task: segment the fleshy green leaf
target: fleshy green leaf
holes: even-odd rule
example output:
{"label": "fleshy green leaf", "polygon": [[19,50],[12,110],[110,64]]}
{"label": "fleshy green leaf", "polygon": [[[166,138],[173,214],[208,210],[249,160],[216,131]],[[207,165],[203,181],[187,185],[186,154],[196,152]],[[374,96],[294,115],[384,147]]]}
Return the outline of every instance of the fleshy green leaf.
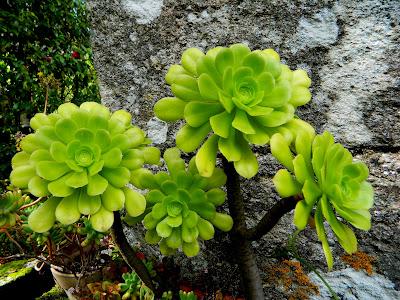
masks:
{"label": "fleshy green leaf", "polygon": [[197,241],[197,240],[192,241],[194,242],[189,243],[183,242],[182,247],[182,249],[184,253],[187,257],[191,257],[195,256],[199,253],[200,249],[200,247]]}
{"label": "fleshy green leaf", "polygon": [[63,224],[66,225],[72,224],[79,220],[81,214],[78,208],[78,204],[79,192],[77,192],[67,197],[63,198],[57,207],[55,213],[57,220]]}
{"label": "fleshy green leaf", "polygon": [[242,110],[238,109],[236,111],[235,117],[232,123],[232,126],[238,130],[244,133],[249,134],[254,134],[256,133],[255,130],[249,120],[246,113]]}
{"label": "fleshy green leaf", "polygon": [[239,175],[240,175],[245,178],[251,178],[257,174],[258,170],[258,162],[256,157],[252,151],[251,150],[249,146],[245,141],[241,141],[239,145],[241,153],[241,156],[240,160],[234,162],[234,166]]}
{"label": "fleshy green leaf", "polygon": [[194,127],[198,127],[209,121],[210,117],[219,114],[223,110],[222,106],[218,103],[210,103],[198,102],[192,101],[187,104],[184,111],[184,115],[185,119],[190,126]]}
{"label": "fleshy green leaf", "polygon": [[315,215],[315,221],[316,229],[318,236],[318,237],[322,244],[324,252],[328,267],[329,270],[331,270],[333,266],[333,257],[329,246],[324,227],[323,222],[321,207],[320,203],[319,202]]}
{"label": "fleshy green leaf", "polygon": [[69,186],[75,188],[77,188],[82,187],[88,184],[88,178],[87,173],[88,172],[84,171],[79,173],[74,173],[67,179],[65,183]]}
{"label": "fleshy green leaf", "polygon": [[39,233],[43,233],[51,229],[54,224],[56,219],[55,214],[56,209],[61,200],[60,198],[52,197],[48,199],[30,214],[28,218],[28,224],[30,228],[34,231]]}
{"label": "fleshy green leaf", "polygon": [[270,144],[271,148],[271,152],[274,157],[278,159],[279,162],[291,171],[294,171],[293,162],[294,157],[293,156],[292,152],[291,152],[287,143],[281,134],[274,134],[271,138]]}
{"label": "fleshy green leaf", "polygon": [[273,182],[277,191],[281,197],[287,197],[296,195],[300,193],[301,191],[301,186],[291,175],[287,170],[283,169],[282,169],[277,172],[273,178]]}
{"label": "fleshy green leaf", "polygon": [[92,196],[101,195],[106,189],[108,185],[108,181],[100,175],[98,174],[94,174],[96,175],[91,176],[88,178],[88,182],[87,191],[88,195]]}
{"label": "fleshy green leaf", "polygon": [[66,173],[68,174],[64,175],[58,179],[49,183],[48,185],[48,189],[51,194],[57,197],[66,197],[70,195],[74,192],[74,189],[69,186],[66,184],[66,180],[71,176],[71,173]]}
{"label": "fleshy green leaf", "polygon": [[10,178],[11,184],[21,188],[27,188],[28,186],[29,181],[35,176],[36,176],[35,168],[33,166],[29,165],[24,165],[16,168],[11,171]]}
{"label": "fleshy green leaf", "polygon": [[217,212],[212,220],[210,220],[213,225],[219,229],[225,232],[227,232],[231,230],[233,226],[233,220],[229,215],[222,213]]}
{"label": "fleshy green leaf", "polygon": [[181,62],[186,71],[193,75],[197,76],[197,63],[198,59],[204,56],[204,53],[200,50],[196,48],[189,48],[183,52]]}
{"label": "fleshy green leaf", "polygon": [[225,70],[228,68],[233,66],[234,64],[234,57],[232,52],[230,49],[224,48],[225,49],[221,49],[218,53],[215,60],[215,64],[218,71],[221,75],[224,75]]}
{"label": "fleshy green leaf", "polygon": [[197,128],[192,127],[189,125],[185,125],[177,132],[176,139],[176,143],[178,147],[182,150],[186,152],[191,152],[198,148],[199,146],[208,134],[212,128],[208,122],[203,125]]}
{"label": "fleshy green leaf", "polygon": [[50,153],[53,159],[56,161],[61,163],[68,159],[67,152],[67,147],[62,143],[57,141],[52,143],[50,149]]}
{"label": "fleshy green leaf", "polygon": [[237,145],[237,135],[236,130],[232,127],[231,126],[230,131],[228,138],[220,138],[218,142],[218,148],[228,161],[236,161],[240,160],[242,154],[239,147]]}
{"label": "fleshy green leaf", "polygon": [[109,211],[117,211],[123,208],[125,203],[125,195],[122,189],[116,188],[111,184],[109,184],[104,192],[101,196],[102,206]]}
{"label": "fleshy green leaf", "polygon": [[101,175],[108,180],[108,182],[115,186],[119,188],[124,186],[129,182],[131,174],[127,168],[121,167],[117,167],[119,168],[103,168],[101,172]]}
{"label": "fleshy green leaf", "polygon": [[145,197],[136,191],[133,190],[125,187],[123,189],[125,196],[125,207],[128,214],[133,217],[136,217],[140,215],[145,211],[146,205],[146,201]]}
{"label": "fleshy green leaf", "polygon": [[208,74],[204,73],[202,74],[201,74],[198,80],[198,85],[201,96],[206,100],[218,100],[219,98],[219,89],[217,85],[212,78]]}
{"label": "fleshy green leaf", "polygon": [[218,149],[217,145],[219,137],[216,135],[212,135],[202,146],[198,151],[196,155],[196,165],[199,172],[202,176],[206,177],[210,177],[213,173],[215,168],[217,151]]}
{"label": "fleshy green leaf", "polygon": [[78,128],[77,124],[73,121],[70,119],[61,119],[56,123],[55,127],[55,131],[57,135],[63,142],[67,143],[73,140],[74,138],[75,133]]}
{"label": "fleshy green leaf", "polygon": [[96,213],[100,209],[101,205],[101,200],[100,196],[89,196],[86,191],[85,189],[81,189],[79,195],[78,204],[78,208],[81,214],[88,215],[92,215]]}
{"label": "fleshy green leaf", "polygon": [[114,217],[113,212],[109,211],[103,207],[101,207],[98,212],[91,216],[90,221],[92,225],[95,230],[100,232],[104,232],[110,229],[114,221]]}
{"label": "fleshy green leaf", "polygon": [[123,156],[121,150],[118,148],[115,147],[106,152],[107,153],[102,154],[101,158],[104,162],[104,165],[102,166],[109,168],[115,168],[119,166],[121,162]]}
{"label": "fleshy green leaf", "polygon": [[187,102],[184,101],[174,97],[167,97],[160,100],[155,104],[154,108],[154,112],[157,117],[162,120],[167,121],[176,121],[183,118],[184,116],[184,110],[187,103]]}
{"label": "fleshy green leaf", "polygon": [[48,181],[45,180],[38,176],[35,176],[31,178],[28,184],[28,189],[30,193],[37,197],[42,197],[48,195],[49,193],[48,188],[47,190]]}

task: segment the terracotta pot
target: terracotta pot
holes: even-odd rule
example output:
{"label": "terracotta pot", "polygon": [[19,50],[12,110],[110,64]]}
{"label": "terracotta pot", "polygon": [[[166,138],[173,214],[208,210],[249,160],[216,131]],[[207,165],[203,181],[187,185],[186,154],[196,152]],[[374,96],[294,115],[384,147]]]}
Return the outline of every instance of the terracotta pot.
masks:
{"label": "terracotta pot", "polygon": [[54,279],[57,284],[62,288],[63,288],[67,295],[70,300],[78,300],[79,298],[71,294],[69,289],[78,287],[82,291],[88,292],[87,284],[98,281],[102,280],[102,273],[101,269],[89,273],[85,273],[83,277],[82,274],[70,274],[61,272],[52,267],[51,266],[51,271]]}

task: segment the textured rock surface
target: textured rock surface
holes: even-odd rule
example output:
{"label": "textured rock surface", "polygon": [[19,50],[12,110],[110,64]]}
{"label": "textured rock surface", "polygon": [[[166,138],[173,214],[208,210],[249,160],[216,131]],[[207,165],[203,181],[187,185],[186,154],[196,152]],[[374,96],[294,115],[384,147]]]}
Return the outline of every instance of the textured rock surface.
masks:
{"label": "textured rock surface", "polygon": [[[368,276],[365,272],[358,272],[353,269],[348,268],[338,271],[334,271],[323,275],[325,279],[329,281],[331,287],[338,295],[341,299],[346,300],[368,299],[381,300],[400,299],[400,292],[393,289],[394,287],[393,283],[381,275]],[[311,297],[312,300],[329,299],[330,293],[319,278],[313,273],[308,277],[319,285],[320,295]]]}
{"label": "textured rock surface", "polygon": [[[311,102],[299,111],[299,116],[314,125],[319,132],[328,129],[360,159],[367,163],[371,171],[370,179],[376,190],[376,204],[372,211],[373,227],[368,233],[357,231],[361,250],[377,257],[376,270],[394,283],[396,289],[400,288],[400,187],[400,109],[399,94],[400,46],[400,4],[397,0],[331,1],[282,1],[224,0],[158,1],[92,0],[88,2],[92,13],[94,59],[100,80],[102,101],[113,109],[124,108],[131,111],[137,124],[148,131],[155,143],[163,149],[173,145],[174,136],[180,124],[165,124],[153,117],[152,108],[157,100],[171,94],[164,81],[168,65],[178,62],[183,49],[195,46],[205,50],[216,46],[242,42],[246,43],[253,49],[274,48],[292,69],[301,68],[306,69],[313,81]],[[239,284],[238,272],[233,264],[234,258],[227,249],[229,242],[224,234],[203,245],[204,253],[190,261],[181,256],[176,258],[188,280],[200,280],[211,289],[216,287],[236,291]],[[243,185],[250,225],[263,216],[264,211],[278,199],[272,188],[270,179],[279,167],[264,148],[259,148],[260,173],[252,181],[243,180]],[[289,234],[294,230],[290,213],[262,240],[255,243],[259,265],[262,270],[275,260],[267,257],[286,244]],[[299,237],[299,252],[320,268],[325,268],[324,258],[315,234],[312,230],[307,230]],[[343,252],[330,233],[330,242],[337,258],[335,268],[342,269],[346,265],[338,258]],[[270,298],[277,299],[286,297],[272,287],[266,286]],[[338,272],[338,276],[346,278],[347,274]],[[140,237],[133,240],[140,243]]]}

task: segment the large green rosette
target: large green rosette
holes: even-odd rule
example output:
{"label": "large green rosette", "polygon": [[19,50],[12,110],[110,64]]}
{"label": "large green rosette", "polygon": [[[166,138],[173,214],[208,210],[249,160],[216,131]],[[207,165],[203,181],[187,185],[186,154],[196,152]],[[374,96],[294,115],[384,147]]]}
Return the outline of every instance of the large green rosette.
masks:
{"label": "large green rosette", "polygon": [[232,229],[233,221],[229,215],[217,211],[216,208],[225,202],[226,194],[220,187],[226,183],[226,176],[221,169],[215,168],[211,176],[207,178],[200,176],[193,157],[187,168],[184,161],[180,156],[181,152],[176,148],[171,148],[166,150],[163,157],[169,172],[162,171],[155,174],[146,169],[140,169],[132,173],[132,183],[142,189],[147,189],[146,195],[147,207],[143,222],[147,231],[145,237],[146,241],[151,244],[159,244],[161,253],[165,255],[171,255],[180,247],[188,257],[197,255],[200,249],[199,239],[206,240],[212,239],[215,231],[214,227],[226,232]]}
{"label": "large green rosette", "polygon": [[279,132],[289,139],[293,138],[287,127],[298,125],[292,123],[296,107],[306,104],[312,98],[309,89],[311,81],[306,72],[302,70],[291,71],[289,67],[281,63],[278,54],[271,49],[251,51],[245,44],[235,44],[228,48],[222,47],[217,47],[210,50],[205,54],[197,48],[189,48],[182,54],[181,65],[172,65],[165,77],[175,97],[169,97],[159,100],[154,107],[155,114],[161,119],[167,121],[175,121],[183,118],[187,123],[178,131],[176,138],[177,145],[182,151],[189,152],[194,151],[200,147],[196,159],[196,164],[201,175],[206,177],[211,176],[215,167],[215,159],[217,151],[221,152],[229,162],[233,162],[238,173],[243,177],[252,178],[258,171],[258,162],[248,143],[261,146],[267,144],[273,134]]}
{"label": "large green rosette", "polygon": [[357,241],[353,230],[342,221],[346,221],[358,229],[369,230],[371,226],[371,217],[369,210],[373,204],[373,188],[366,180],[369,174],[367,166],[362,162],[354,161],[351,153],[340,144],[335,142],[333,137],[328,131],[316,136],[305,132],[300,132],[290,146],[281,134],[274,135],[271,140],[271,153],[288,169],[282,169],[277,172],[273,179],[274,184],[280,196],[285,197],[301,195],[303,199],[296,204],[294,215],[294,223],[299,230],[304,230],[314,209],[314,218],[316,230],[324,251],[329,269],[334,265],[323,222],[325,218],[341,245],[347,253],[354,253],[357,249]]}
{"label": "large green rosette", "polygon": [[29,225],[34,231],[44,232],[50,229],[56,220],[64,224],[71,224],[79,220],[82,215],[89,215],[94,229],[101,232],[108,230],[113,223],[113,212],[129,206],[127,210],[135,216],[143,212],[145,208],[145,199],[126,187],[130,179],[132,171],[141,167],[145,163],[156,163],[159,159],[159,151],[153,147],[145,147],[149,142],[142,130],[135,126],[131,125],[131,115],[122,109],[112,113],[103,105],[93,102],[85,102],[79,107],[71,103],[62,104],[57,111],[49,115],[38,113],[31,119],[30,124],[35,133],[27,135],[21,142],[22,151],[16,154],[11,161],[13,169],[10,176],[12,184],[28,191],[36,197],[52,196],[29,216]]}

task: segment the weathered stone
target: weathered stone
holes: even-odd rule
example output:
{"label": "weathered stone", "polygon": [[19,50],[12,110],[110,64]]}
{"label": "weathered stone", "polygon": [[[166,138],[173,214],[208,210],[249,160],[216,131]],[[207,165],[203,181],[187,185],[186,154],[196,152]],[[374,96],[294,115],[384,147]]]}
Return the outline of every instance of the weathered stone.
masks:
{"label": "weathered stone", "polygon": [[[370,276],[362,271],[356,271],[353,269],[348,268],[339,271],[335,271],[321,275],[329,282],[330,287],[336,292],[340,299],[347,300],[367,299],[382,300],[400,299],[400,291],[394,290],[394,284],[382,275],[376,275]],[[311,280],[319,285],[320,295],[311,297],[312,300],[329,299],[331,295],[327,288],[317,276],[314,272],[309,275]]]}
{"label": "weathered stone", "polygon": [[[396,289],[400,289],[400,198],[400,155],[400,125],[399,84],[400,56],[400,2],[395,0],[327,1],[307,0],[301,1],[221,0],[155,1],[145,19],[125,4],[134,1],[92,0],[88,2],[92,14],[94,59],[100,80],[103,102],[114,109],[125,108],[133,113],[135,123],[144,129],[150,129],[149,134],[161,149],[174,146],[174,137],[182,122],[165,125],[156,123],[152,109],[158,99],[172,94],[163,79],[169,66],[178,62],[182,53],[187,47],[197,47],[204,50],[217,46],[241,42],[248,44],[252,49],[274,48],[281,56],[282,60],[292,68],[304,68],[312,78],[312,101],[298,110],[298,115],[315,126],[318,132],[328,129],[334,133],[337,141],[346,144],[357,158],[367,163],[370,169],[370,179],[376,191],[375,205],[372,211],[372,229],[367,233],[356,230],[360,249],[377,257],[376,270],[394,283]],[[216,238],[204,243],[202,255],[192,260],[179,255],[174,260],[182,265],[182,274],[190,281],[203,280],[206,289],[220,288],[233,291],[239,291],[239,276],[226,234],[217,234]],[[280,167],[268,153],[268,147],[257,147],[260,173],[251,180],[242,180],[249,225],[253,225],[278,199],[270,179]],[[282,218],[278,225],[263,239],[253,243],[261,271],[273,263],[276,250],[286,245],[289,236],[295,229],[292,223],[292,213]],[[320,244],[313,229],[307,228],[298,238],[299,253],[321,269],[326,270],[326,265]],[[347,266],[338,258],[344,253],[330,231],[329,241],[335,256],[335,269],[342,269]],[[285,299],[284,295],[272,286],[266,286],[270,299]],[[153,254],[158,256],[158,249],[150,247]],[[168,134],[154,135],[168,130]]]}

